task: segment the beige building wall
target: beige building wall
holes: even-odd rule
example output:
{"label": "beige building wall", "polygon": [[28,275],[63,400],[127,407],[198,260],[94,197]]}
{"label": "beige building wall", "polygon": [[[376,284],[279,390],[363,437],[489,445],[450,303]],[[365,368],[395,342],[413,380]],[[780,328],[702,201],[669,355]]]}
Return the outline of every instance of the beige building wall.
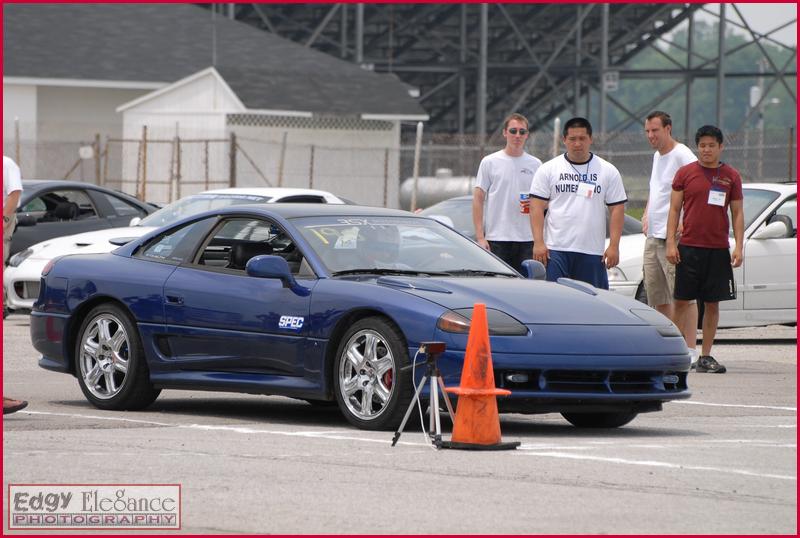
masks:
{"label": "beige building wall", "polygon": [[37,89],[35,85],[3,84],[3,153],[17,160],[24,178],[36,178],[36,146],[32,143],[36,138],[37,108]]}
{"label": "beige building wall", "polygon": [[[313,188],[326,190],[364,205],[399,207],[399,121],[366,122],[359,120],[352,121],[332,119],[325,121],[283,118],[285,125],[255,126],[230,125],[229,129],[236,133],[239,145],[249,158],[239,157],[237,175],[240,186],[268,186],[267,180],[274,186]],[[284,134],[286,141],[285,151],[281,162]],[[275,118],[274,123],[280,122],[281,118]]]}
{"label": "beige building wall", "polygon": [[[83,145],[91,144],[98,133],[103,143],[108,137],[119,138],[122,134],[122,116],[116,111],[116,107],[153,90],[62,86],[47,84],[3,84],[3,122],[4,152],[15,153],[16,145],[20,146],[21,166],[25,178],[62,178],[72,168],[71,179],[95,182],[94,161],[74,167],[79,158],[78,150]],[[19,136],[17,140],[14,118],[18,118]]]}

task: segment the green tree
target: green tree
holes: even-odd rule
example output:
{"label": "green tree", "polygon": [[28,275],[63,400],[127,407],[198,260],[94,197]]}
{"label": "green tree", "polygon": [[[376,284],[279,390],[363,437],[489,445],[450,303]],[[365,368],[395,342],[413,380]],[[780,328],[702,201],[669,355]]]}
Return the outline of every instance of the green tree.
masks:
{"label": "green tree", "polygon": [[[751,118],[748,126],[742,124],[749,110],[750,87],[758,85],[758,78],[727,77],[725,81],[723,115],[723,125],[726,131],[737,131],[747,127],[751,128],[755,127],[756,115]],[[681,82],[682,78],[664,76],[660,78],[621,80],[618,91],[610,95],[632,111],[636,111],[673,86]],[[691,104],[689,133],[703,124],[716,124],[716,77],[706,77],[694,79],[691,89]],[[777,98],[779,103],[766,106],[764,110],[764,123],[766,129],[796,126],[796,104],[783,85],[778,81],[767,94],[765,101]],[[676,65],[663,55],[668,55],[685,66],[687,53],[673,45],[660,47],[664,54],[650,48],[646,49],[629,61],[625,67],[629,69],[675,69]],[[718,24],[699,21],[695,22],[694,51],[707,58],[715,58],[702,67],[715,70],[718,45]],[[750,44],[725,57],[725,71],[729,73],[758,71],[760,62],[764,62],[764,54],[755,44]],[[665,110],[672,114],[675,126],[674,132],[681,137],[684,131],[685,86],[682,85],[675,93],[652,107]],[[792,55],[788,50],[768,42],[761,42],[772,60],[779,68],[783,67]],[[737,30],[729,29],[726,33],[725,50],[733,50],[750,41],[750,37]],[[626,114],[610,103],[608,109],[608,124],[611,128],[628,118]],[[688,34],[686,27],[672,35],[673,43],[686,47]],[[796,87],[796,76],[785,77],[790,87]],[[696,68],[706,62],[695,56],[692,65]],[[764,77],[765,90],[769,86],[773,77]],[[640,123],[629,126],[630,130],[641,129]],[[773,71],[770,65],[765,62],[765,71]],[[796,59],[789,69],[796,72]]]}

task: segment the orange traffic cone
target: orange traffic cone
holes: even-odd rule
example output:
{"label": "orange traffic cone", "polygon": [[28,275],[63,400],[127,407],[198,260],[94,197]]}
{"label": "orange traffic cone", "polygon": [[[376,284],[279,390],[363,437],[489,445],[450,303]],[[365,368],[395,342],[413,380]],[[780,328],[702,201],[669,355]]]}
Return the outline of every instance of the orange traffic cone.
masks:
{"label": "orange traffic cone", "polygon": [[518,442],[502,443],[496,396],[510,396],[510,391],[496,388],[493,373],[486,308],[484,304],[476,303],[474,307],[460,384],[459,388],[446,388],[447,392],[459,395],[451,442],[444,442],[442,447],[449,448],[488,450],[513,449],[519,446]]}

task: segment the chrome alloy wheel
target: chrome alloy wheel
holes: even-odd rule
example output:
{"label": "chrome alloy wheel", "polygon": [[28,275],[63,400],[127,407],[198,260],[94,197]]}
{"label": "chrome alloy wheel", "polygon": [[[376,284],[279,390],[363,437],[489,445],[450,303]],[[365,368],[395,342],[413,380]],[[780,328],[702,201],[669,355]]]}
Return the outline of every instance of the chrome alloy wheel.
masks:
{"label": "chrome alloy wheel", "polygon": [[84,384],[94,397],[105,400],[112,398],[118,394],[124,386],[127,379],[128,365],[130,354],[130,343],[129,338],[121,321],[109,313],[103,313],[94,318],[86,327],[82,335],[79,361],[80,371]]}
{"label": "chrome alloy wheel", "polygon": [[384,412],[391,397],[394,385],[395,361],[389,345],[381,334],[371,329],[365,329],[356,333],[348,340],[339,364],[339,386],[342,399],[350,413],[362,420],[369,421],[377,418]]}

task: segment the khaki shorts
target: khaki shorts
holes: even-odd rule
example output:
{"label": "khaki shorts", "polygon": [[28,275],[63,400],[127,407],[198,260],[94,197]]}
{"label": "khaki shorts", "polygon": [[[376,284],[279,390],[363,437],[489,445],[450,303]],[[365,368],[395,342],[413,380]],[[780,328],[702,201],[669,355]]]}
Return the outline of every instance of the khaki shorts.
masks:
{"label": "khaki shorts", "polygon": [[666,260],[666,239],[647,237],[645,245],[643,259],[644,283],[647,295],[648,306],[654,307],[658,305],[673,304],[675,277],[675,266]]}
{"label": "khaki shorts", "polygon": [[[3,241],[4,245],[3,266],[5,268],[9,258],[11,239],[15,229],[17,220],[16,214],[13,214],[6,223],[5,216],[3,220]],[[5,288],[3,285],[3,303],[4,311],[5,313],[6,297]]]}
{"label": "khaki shorts", "polygon": [[3,262],[4,268],[7,263],[9,256],[11,239],[15,229],[16,225],[16,214],[10,216],[7,223],[5,217],[3,223],[4,260]]}

